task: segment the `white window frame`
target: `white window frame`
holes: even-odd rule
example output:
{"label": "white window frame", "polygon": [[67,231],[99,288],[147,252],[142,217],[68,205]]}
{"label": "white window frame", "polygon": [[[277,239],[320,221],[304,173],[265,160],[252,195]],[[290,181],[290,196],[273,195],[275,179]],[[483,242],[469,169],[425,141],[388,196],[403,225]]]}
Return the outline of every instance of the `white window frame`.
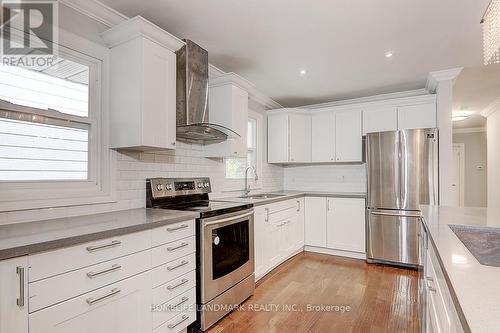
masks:
{"label": "white window frame", "polygon": [[[257,190],[262,189],[262,177],[263,143],[263,114],[252,110],[248,108],[248,119],[256,119],[256,158],[257,162],[255,166],[257,171],[258,176],[258,180],[255,182],[253,175],[249,176],[249,182],[251,190]],[[224,188],[223,192],[227,192],[242,191],[244,188],[244,177],[236,179],[234,178],[225,178],[224,174]],[[224,162],[224,169],[225,167],[225,160]],[[245,147],[247,146],[245,142]]]}
{"label": "white window frame", "polygon": [[[90,67],[89,84],[89,111],[88,120],[90,127],[89,137],[88,180],[34,181],[0,181],[0,212],[33,209],[84,205],[111,202],[116,202],[115,180],[116,158],[116,152],[109,149],[108,91],[109,81],[109,50],[103,46],[64,30],[60,28],[58,48],[62,56],[84,63]],[[43,114],[43,110],[13,105],[12,109],[28,113]],[[82,118],[69,115],[63,115],[59,118],[65,117],[75,119]]]}

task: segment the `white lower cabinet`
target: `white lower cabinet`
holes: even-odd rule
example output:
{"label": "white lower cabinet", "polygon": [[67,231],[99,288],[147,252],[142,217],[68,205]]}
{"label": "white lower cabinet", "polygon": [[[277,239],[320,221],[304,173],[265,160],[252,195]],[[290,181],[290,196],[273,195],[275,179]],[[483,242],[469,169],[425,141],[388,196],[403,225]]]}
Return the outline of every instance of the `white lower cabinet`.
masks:
{"label": "white lower cabinet", "polygon": [[255,244],[254,242],[255,260],[255,271],[256,279],[260,278],[278,265],[286,260],[303,248],[304,243],[304,197],[297,199],[292,199],[272,204],[255,207],[254,222]]}
{"label": "white lower cabinet", "polygon": [[341,198],[327,198],[327,247],[329,248],[357,252],[365,252],[365,199]]}
{"label": "white lower cabinet", "polygon": [[151,304],[150,271],[138,275],[50,307],[36,312],[30,315],[29,319],[30,333],[82,333],[86,332],[101,333],[118,332],[129,333],[147,332],[152,330],[150,308]]}
{"label": "white lower cabinet", "polygon": [[339,254],[350,255],[351,252],[356,258],[365,253],[365,199],[361,198],[337,198],[315,197],[306,197],[305,232],[305,245],[309,247],[320,248],[327,250],[341,251],[334,254]]}
{"label": "white lower cabinet", "polygon": [[[161,332],[178,333],[196,320],[196,268],[194,219],[118,237],[100,240],[13,259],[0,261],[0,333],[107,333],[111,332],[130,333]],[[155,309],[163,310],[162,305],[167,307],[165,311],[156,312]]]}
{"label": "white lower cabinet", "polygon": [[28,333],[28,292],[27,280],[28,261],[26,256],[8,260],[0,261],[0,333]]}
{"label": "white lower cabinet", "polygon": [[438,257],[430,241],[427,240],[427,234],[424,228],[421,232],[421,242],[420,246],[423,250],[423,261],[424,265],[423,282],[425,295],[424,328],[426,333],[463,333],[464,330],[460,321],[457,310],[453,301],[450,290],[446,281],[444,273],[440,266]]}

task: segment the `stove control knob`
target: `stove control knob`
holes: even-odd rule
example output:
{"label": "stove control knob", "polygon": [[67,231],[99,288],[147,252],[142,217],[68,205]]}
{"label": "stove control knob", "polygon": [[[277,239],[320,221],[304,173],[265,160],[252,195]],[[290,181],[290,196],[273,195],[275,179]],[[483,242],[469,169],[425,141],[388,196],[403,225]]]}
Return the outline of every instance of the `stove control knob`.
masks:
{"label": "stove control knob", "polygon": [[172,189],[172,185],[168,184],[167,183],[166,188],[167,190],[171,190]]}
{"label": "stove control knob", "polygon": [[209,183],[208,182],[204,184],[204,187],[207,188],[209,187]]}
{"label": "stove control knob", "polygon": [[156,189],[159,191],[163,191],[164,187],[163,188],[163,184],[157,184]]}
{"label": "stove control knob", "polygon": [[198,183],[197,186],[198,188],[202,188],[202,183]]}

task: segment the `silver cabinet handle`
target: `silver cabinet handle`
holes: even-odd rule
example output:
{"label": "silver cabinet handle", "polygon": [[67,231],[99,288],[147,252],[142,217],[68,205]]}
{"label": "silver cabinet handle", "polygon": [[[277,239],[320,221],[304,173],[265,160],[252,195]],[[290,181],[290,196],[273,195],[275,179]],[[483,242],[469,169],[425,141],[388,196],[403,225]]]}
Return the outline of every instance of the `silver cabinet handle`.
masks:
{"label": "silver cabinet handle", "polygon": [[98,245],[94,246],[90,246],[86,247],[86,250],[89,252],[93,252],[97,251],[114,247],[119,246],[121,245],[121,241],[116,241],[116,240],[106,244]]}
{"label": "silver cabinet handle", "polygon": [[370,213],[378,216],[387,216],[402,217],[415,218],[419,218],[420,216],[420,214],[410,214],[391,212],[384,212],[374,211]]}
{"label": "silver cabinet handle", "polygon": [[436,292],[436,290],[431,284],[432,281],[433,283],[433,279],[430,277],[426,277],[426,285],[428,290],[434,293]]}
{"label": "silver cabinet handle", "polygon": [[179,283],[175,285],[171,285],[167,286],[167,288],[170,292],[171,291],[189,282],[190,281],[186,279],[182,279]]}
{"label": "silver cabinet handle", "polygon": [[297,212],[300,212],[301,208],[301,204],[299,200],[297,200],[298,208],[297,207]]}
{"label": "silver cabinet handle", "polygon": [[205,228],[207,226],[214,225],[227,222],[236,220],[247,217],[253,215],[254,211],[252,210],[248,212],[240,215],[235,216],[217,220],[212,222],[205,222],[204,224]]}
{"label": "silver cabinet handle", "polygon": [[188,225],[186,224],[182,224],[176,227],[168,227],[165,229],[169,232],[171,232],[183,229],[188,228]]}
{"label": "silver cabinet handle", "polygon": [[183,315],[179,321],[177,323],[173,324],[169,324],[168,327],[170,329],[172,329],[176,327],[182,323],[189,319],[189,316],[185,315]]}
{"label": "silver cabinet handle", "polygon": [[89,304],[87,305],[92,305],[96,303],[97,302],[101,301],[116,295],[120,293],[121,291],[120,289],[116,288],[114,288],[108,293],[102,296],[95,298],[89,298],[85,301]]}
{"label": "silver cabinet handle", "polygon": [[169,266],[168,265],[167,270],[172,271],[184,266],[188,264],[190,262],[183,260],[180,264],[173,266]]}
{"label": "silver cabinet handle", "polygon": [[269,208],[265,208],[266,213],[265,222],[269,222],[269,213],[270,215],[269,211]]}
{"label": "silver cabinet handle", "polygon": [[181,301],[178,303],[174,305],[171,305],[167,308],[170,310],[172,310],[187,302],[190,299],[187,297],[182,297]]}
{"label": "silver cabinet handle", "polygon": [[19,266],[17,267],[16,268],[16,272],[19,277],[19,297],[16,301],[17,306],[22,307],[24,307],[25,297],[25,290],[24,286],[25,274],[25,268],[20,266]]}
{"label": "silver cabinet handle", "polygon": [[172,247],[167,247],[167,251],[171,252],[176,250],[180,249],[189,245],[189,243],[184,242],[180,244],[180,245]]}
{"label": "silver cabinet handle", "polygon": [[122,267],[121,265],[115,264],[110,267],[111,268],[104,269],[100,271],[95,272],[93,271],[88,272],[86,275],[90,278],[98,277],[98,276],[116,271],[121,269]]}

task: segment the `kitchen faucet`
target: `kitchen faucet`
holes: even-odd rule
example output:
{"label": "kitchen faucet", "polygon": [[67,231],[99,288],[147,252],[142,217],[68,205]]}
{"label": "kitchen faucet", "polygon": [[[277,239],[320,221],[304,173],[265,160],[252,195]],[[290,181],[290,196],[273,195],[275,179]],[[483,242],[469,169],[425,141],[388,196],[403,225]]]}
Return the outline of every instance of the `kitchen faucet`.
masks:
{"label": "kitchen faucet", "polygon": [[255,178],[253,179],[258,180],[258,175],[255,167],[250,165],[245,169],[245,185],[244,192],[245,196],[249,194],[250,193],[250,189],[248,183],[248,170],[251,169],[253,170]]}

